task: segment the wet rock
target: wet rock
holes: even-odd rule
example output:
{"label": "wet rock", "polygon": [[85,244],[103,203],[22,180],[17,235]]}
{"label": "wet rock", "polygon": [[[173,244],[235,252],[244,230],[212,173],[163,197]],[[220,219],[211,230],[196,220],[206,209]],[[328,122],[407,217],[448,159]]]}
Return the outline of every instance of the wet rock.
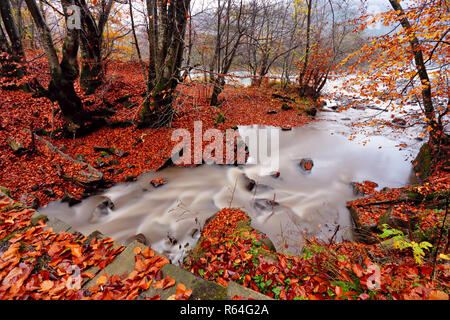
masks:
{"label": "wet rock", "polygon": [[46,196],[51,197],[55,197],[56,194],[55,193],[52,189],[44,189],[43,192]]}
{"label": "wet rock", "polygon": [[312,169],[314,165],[314,163],[312,159],[308,158],[304,158],[303,160],[302,158],[299,164],[299,165],[303,171],[308,172],[310,172]]}
{"label": "wet rock", "polygon": [[116,169],[113,174],[115,175],[119,175],[119,174],[123,173],[124,170],[121,168],[117,169]]}
{"label": "wet rock", "polygon": [[161,178],[155,178],[157,179],[153,179],[150,183],[154,186],[153,187],[157,188],[167,183],[167,181]]}
{"label": "wet rock", "polygon": [[306,114],[313,117],[316,116],[317,112],[317,109],[313,107],[313,108],[308,109],[306,110]]}
{"label": "wet rock", "polygon": [[70,207],[77,204],[81,202],[81,200],[77,199],[75,196],[70,193],[66,191],[65,192],[65,193],[61,200],[61,202],[67,202],[69,206]]}
{"label": "wet rock", "polygon": [[407,123],[404,119],[400,118],[394,118],[392,121],[393,124],[403,127],[404,125],[405,127]]}
{"label": "wet rock", "polygon": [[270,173],[270,176],[274,178],[276,178],[280,177],[280,172],[279,171],[275,171],[275,172]]}
{"label": "wet rock", "polygon": [[94,210],[92,214],[92,218],[90,220],[91,223],[96,223],[98,220],[99,219],[109,214],[109,210],[113,210],[115,206],[111,199],[106,199],[98,205],[97,206]]}
{"label": "wet rock", "polygon": [[283,105],[281,107],[282,110],[285,111],[291,110],[294,108],[290,106],[286,103],[283,103]]}
{"label": "wet rock", "polygon": [[244,186],[247,191],[251,191],[255,188],[256,184],[255,180],[251,179],[245,175],[242,176]]}
{"label": "wet rock", "polygon": [[135,241],[136,241],[145,245],[149,245],[148,244],[147,240],[144,234],[140,233],[131,237],[126,240],[126,243],[131,243]]}
{"label": "wet rock", "polygon": [[119,165],[119,161],[117,159],[113,159],[109,161],[108,164],[111,165]]}
{"label": "wet rock", "polygon": [[137,177],[133,175],[128,175],[130,176],[126,176],[124,180],[126,181],[124,182],[133,182],[137,180]]}
{"label": "wet rock", "polygon": [[35,196],[31,194],[27,193],[21,197],[19,201],[23,204],[28,206],[34,209],[37,209],[39,206],[39,199]]}

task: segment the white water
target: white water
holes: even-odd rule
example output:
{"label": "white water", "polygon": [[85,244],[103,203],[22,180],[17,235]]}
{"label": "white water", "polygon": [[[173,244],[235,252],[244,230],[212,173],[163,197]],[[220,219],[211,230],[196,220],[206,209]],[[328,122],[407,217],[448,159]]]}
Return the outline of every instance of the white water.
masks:
{"label": "white water", "polygon": [[[404,138],[410,147],[400,152],[396,146],[400,142],[383,136],[372,136],[365,146],[360,143],[367,138],[360,134],[354,141],[349,140],[349,128],[346,121],[327,121],[323,120],[289,131],[280,131],[280,178],[275,178],[261,173],[268,171],[259,164],[250,164],[238,167],[232,166],[205,165],[195,168],[169,168],[156,172],[143,174],[136,182],[116,185],[100,195],[93,196],[72,207],[58,200],[39,210],[43,213],[59,218],[85,234],[97,230],[126,244],[133,235],[142,233],[155,250],[166,253],[174,263],[180,263],[186,251],[195,244],[205,220],[222,208],[231,206],[243,209],[252,219],[252,225],[268,235],[279,250],[297,253],[301,250],[304,237],[315,236],[327,241],[334,233],[336,226],[341,226],[335,240],[350,238],[350,217],[345,203],[355,198],[350,183],[354,181],[372,180],[382,187],[400,187],[408,183],[412,173],[410,159],[417,151],[413,139]],[[342,113],[328,112],[319,113],[318,117],[330,120],[357,116],[359,111],[349,110]],[[315,166],[309,173],[303,172],[298,165],[301,158],[312,158]],[[149,182],[156,177],[166,179],[168,183],[155,189]],[[101,210],[95,208],[109,198],[114,204],[114,208]],[[249,191],[245,188],[249,178],[257,182],[256,190]],[[254,130],[258,127],[240,127],[239,131]],[[272,207],[270,201],[275,197],[276,204]]]}

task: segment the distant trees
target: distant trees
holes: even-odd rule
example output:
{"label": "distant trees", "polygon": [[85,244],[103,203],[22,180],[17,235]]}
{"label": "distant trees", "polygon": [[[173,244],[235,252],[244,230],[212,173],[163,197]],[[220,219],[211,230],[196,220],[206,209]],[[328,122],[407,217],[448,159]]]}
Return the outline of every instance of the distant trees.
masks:
{"label": "distant trees", "polygon": [[286,2],[275,2],[268,0],[251,0],[248,5],[249,23],[245,37],[243,55],[245,57],[246,65],[250,71],[253,78],[252,84],[259,86],[264,78],[272,67],[277,63],[280,58],[294,51],[301,45],[301,40],[294,36],[299,34],[300,26],[297,13],[293,8],[292,3]]}

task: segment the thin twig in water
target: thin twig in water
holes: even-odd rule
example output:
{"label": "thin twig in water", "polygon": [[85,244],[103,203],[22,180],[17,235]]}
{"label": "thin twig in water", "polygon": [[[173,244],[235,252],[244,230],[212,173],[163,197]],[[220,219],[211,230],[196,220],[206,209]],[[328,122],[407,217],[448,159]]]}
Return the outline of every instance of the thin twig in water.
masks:
{"label": "thin twig in water", "polygon": [[230,198],[229,208],[231,208],[231,205],[233,200],[236,187],[237,183],[237,178],[236,178],[234,186],[232,193],[231,200]]}

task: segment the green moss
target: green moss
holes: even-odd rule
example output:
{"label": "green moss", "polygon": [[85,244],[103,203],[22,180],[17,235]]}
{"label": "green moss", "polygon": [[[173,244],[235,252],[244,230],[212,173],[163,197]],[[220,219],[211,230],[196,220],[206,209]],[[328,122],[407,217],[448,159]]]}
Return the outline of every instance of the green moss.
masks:
{"label": "green moss", "polygon": [[0,192],[8,196],[9,197],[11,197],[10,189],[2,186],[0,186]]}

